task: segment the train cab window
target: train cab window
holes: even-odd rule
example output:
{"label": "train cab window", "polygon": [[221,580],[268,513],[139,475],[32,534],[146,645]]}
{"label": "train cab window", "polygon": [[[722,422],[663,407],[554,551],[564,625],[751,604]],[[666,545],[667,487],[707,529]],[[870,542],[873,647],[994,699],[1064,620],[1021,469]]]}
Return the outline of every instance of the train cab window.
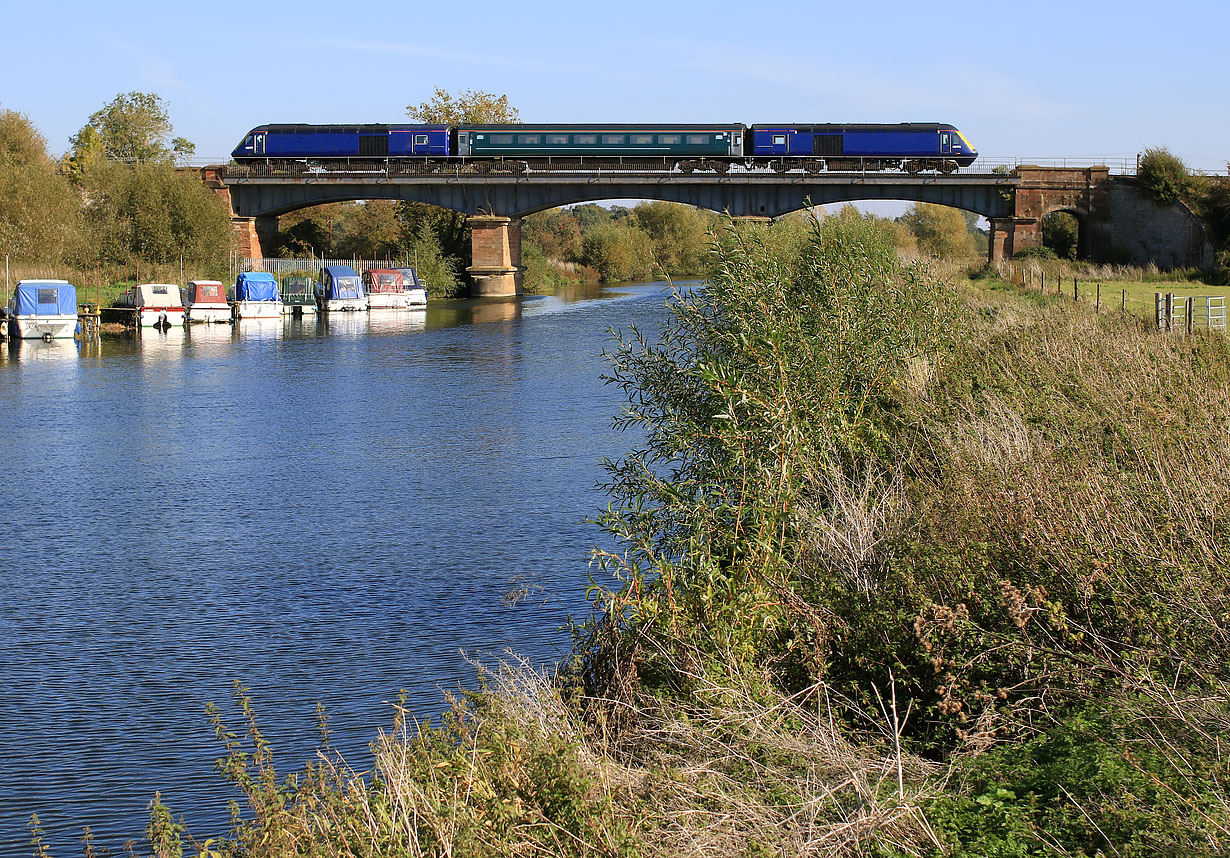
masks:
{"label": "train cab window", "polygon": [[709,135],[704,135],[693,134],[686,136],[686,142],[690,145],[701,145],[709,143]]}
{"label": "train cab window", "polygon": [[597,143],[597,136],[588,134],[579,134],[574,136],[574,143],[579,144],[587,144],[591,145]]}
{"label": "train cab window", "polygon": [[511,145],[514,141],[513,135],[509,134],[493,134],[490,138],[490,143],[494,145]]}
{"label": "train cab window", "polygon": [[541,135],[520,135],[518,138],[518,143],[521,144],[540,145],[541,141]]}
{"label": "train cab window", "polygon": [[681,135],[675,134],[663,134],[658,136],[658,141],[660,144],[675,145],[680,144],[682,140]]}
{"label": "train cab window", "polygon": [[551,135],[547,135],[546,142],[552,145],[567,145],[569,142],[569,135],[565,134],[553,134]]}
{"label": "train cab window", "polygon": [[626,135],[604,135],[602,142],[607,145],[623,145],[626,141]]}
{"label": "train cab window", "polygon": [[414,145],[427,145],[429,140],[428,135],[424,134],[415,134],[414,137]]}
{"label": "train cab window", "polygon": [[639,145],[648,145],[654,143],[653,135],[631,135],[631,143]]}
{"label": "train cab window", "polygon": [[782,146],[786,145],[786,135],[772,135],[772,146]]}

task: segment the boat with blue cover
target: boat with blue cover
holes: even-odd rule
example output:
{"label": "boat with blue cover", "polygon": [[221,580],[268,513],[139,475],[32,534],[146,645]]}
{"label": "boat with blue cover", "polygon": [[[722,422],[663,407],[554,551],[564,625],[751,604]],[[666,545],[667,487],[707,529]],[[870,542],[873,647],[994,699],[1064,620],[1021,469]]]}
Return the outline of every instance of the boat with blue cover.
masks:
{"label": "boat with blue cover", "polygon": [[359,274],[352,267],[341,265],[322,267],[317,286],[317,308],[323,312],[356,311],[367,311],[368,301]]}
{"label": "boat with blue cover", "polygon": [[17,339],[42,339],[47,340],[73,337],[78,325],[78,313],[76,287],[64,280],[23,280],[18,282],[6,313],[9,335]]}
{"label": "boat with blue cover", "polygon": [[243,272],[238,275],[235,286],[235,299],[234,310],[236,319],[280,319],[284,310],[277,280],[272,274],[264,272]]}

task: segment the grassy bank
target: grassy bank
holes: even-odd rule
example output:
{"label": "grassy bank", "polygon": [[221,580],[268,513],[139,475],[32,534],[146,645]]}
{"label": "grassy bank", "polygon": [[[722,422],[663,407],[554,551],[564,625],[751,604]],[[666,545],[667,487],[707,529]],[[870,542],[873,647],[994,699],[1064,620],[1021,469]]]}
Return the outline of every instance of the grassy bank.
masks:
{"label": "grassy bank", "polygon": [[611,505],[597,519],[622,547],[592,558],[594,619],[577,626],[573,657],[553,676],[517,664],[489,665],[482,685],[428,724],[402,709],[361,772],[347,767],[323,741],[319,758],[294,774],[279,773],[244,692],[236,691],[237,729],[215,711],[221,770],[244,804],[227,839],[192,845],[160,804],[151,811],[150,848],[155,854],[272,855],[879,855],[1205,855],[1230,851],[1230,769],[1221,740],[1230,728],[1230,601],[1226,557],[1230,495],[1230,342],[1223,335],[1159,336],[1138,319],[999,283],[957,281],[925,262],[902,264],[889,234],[873,221],[850,217],[812,224],[804,240],[783,246],[766,226],[721,229],[708,288],[676,296],[664,332],[625,331],[611,344],[610,377],[628,396],[623,422],[645,433],[637,450],[607,466]]}

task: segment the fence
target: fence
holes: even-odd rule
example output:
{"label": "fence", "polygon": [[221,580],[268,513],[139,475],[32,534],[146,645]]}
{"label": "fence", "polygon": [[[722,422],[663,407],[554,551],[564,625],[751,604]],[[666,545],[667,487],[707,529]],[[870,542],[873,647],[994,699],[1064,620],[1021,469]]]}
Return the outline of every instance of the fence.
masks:
{"label": "fence", "polygon": [[306,273],[315,277],[322,267],[340,265],[348,266],[360,272],[365,269],[405,267],[417,267],[417,258],[372,260],[356,258],[327,258],[321,257],[291,258],[244,257],[233,254],[230,259],[230,274],[232,279],[243,271],[263,271],[280,278],[285,275]]}
{"label": "fence", "polygon": [[1226,298],[1222,296],[1177,296],[1172,293],[1159,293],[1155,294],[1155,320],[1159,330],[1190,333],[1199,328],[1226,331]]}

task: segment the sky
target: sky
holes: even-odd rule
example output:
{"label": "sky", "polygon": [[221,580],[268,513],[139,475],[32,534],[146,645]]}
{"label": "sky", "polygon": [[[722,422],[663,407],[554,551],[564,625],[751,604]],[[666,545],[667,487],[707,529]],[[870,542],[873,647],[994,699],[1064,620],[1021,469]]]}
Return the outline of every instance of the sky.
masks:
{"label": "sky", "polygon": [[197,4],[142,0],[113,4],[68,0],[58,3],[11,3],[4,14],[5,50],[0,53],[0,108],[26,113],[58,156],[92,113],[123,92],[151,92],[166,100],[175,132],[196,145],[196,163],[223,162],[249,127],[272,122],[345,123],[406,121],[406,106],[429,100],[435,87],[505,94],[527,122],[949,122],[959,127],[987,161],[1133,161],[1145,147],[1164,146],[1198,170],[1224,171],[1230,154],[1230,3],[1175,0],[1168,2],[905,3],[894,0],[762,2],[644,2],[412,2]]}

